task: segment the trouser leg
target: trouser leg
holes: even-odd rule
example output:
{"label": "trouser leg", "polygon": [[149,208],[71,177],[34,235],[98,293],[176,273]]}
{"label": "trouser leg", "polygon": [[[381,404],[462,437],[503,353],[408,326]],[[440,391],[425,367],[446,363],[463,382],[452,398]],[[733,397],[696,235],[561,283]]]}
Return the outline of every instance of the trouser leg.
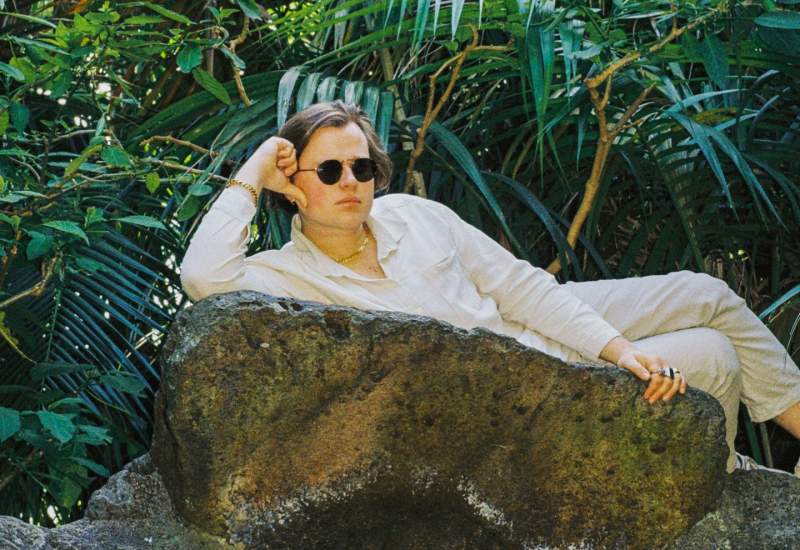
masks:
{"label": "trouser leg", "polygon": [[[800,371],[783,346],[747,306],[744,300],[730,290],[725,282],[707,275],[684,271],[663,275],[629,278],[623,279],[565,283],[564,287],[591,306],[628,339],[634,341],[660,334],[696,327],[707,327],[715,329],[727,337],[735,350],[741,369],[742,386],[741,397],[754,421],[763,422],[783,412],[800,400]],[[695,350],[687,350],[688,354],[704,356],[703,346]]]}

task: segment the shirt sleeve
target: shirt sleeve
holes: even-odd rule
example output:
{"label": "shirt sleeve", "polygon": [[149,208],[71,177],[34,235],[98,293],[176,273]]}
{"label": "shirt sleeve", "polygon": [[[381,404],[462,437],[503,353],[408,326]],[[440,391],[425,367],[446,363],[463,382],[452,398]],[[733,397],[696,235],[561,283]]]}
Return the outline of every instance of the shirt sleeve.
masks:
{"label": "shirt sleeve", "polygon": [[180,279],[184,291],[194,303],[213,294],[244,290],[256,290],[279,296],[289,296],[288,291],[278,275],[261,266],[248,265],[246,256],[247,244],[250,238],[250,223],[256,211],[252,198],[247,190],[235,186],[224,189],[205,215],[190,241],[180,267]]}
{"label": "shirt sleeve", "polygon": [[620,336],[620,332],[613,327],[590,306],[562,287],[552,274],[516,257],[488,236],[462,219],[446,206],[430,201],[434,205],[440,218],[445,220],[455,243],[461,261],[479,292],[494,299],[503,318],[517,322],[547,337],[578,351],[586,357],[599,358],[602,349],[615,337]]}

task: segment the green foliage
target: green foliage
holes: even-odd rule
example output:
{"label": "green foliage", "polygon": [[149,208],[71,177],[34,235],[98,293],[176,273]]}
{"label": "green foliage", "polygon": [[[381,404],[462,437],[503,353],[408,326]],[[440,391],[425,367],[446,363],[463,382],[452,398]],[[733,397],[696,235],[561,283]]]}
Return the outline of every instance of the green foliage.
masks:
{"label": "green foliage", "polygon": [[[683,268],[709,272],[728,280],[771,325],[797,359],[800,201],[798,18],[794,3],[766,9],[748,2],[673,3],[665,0],[593,3],[513,0],[433,2],[338,0],[290,3],[229,0],[206,7],[201,4],[79,2],[76,13],[65,12],[65,4],[23,3],[0,19],[0,304],[0,366],[5,385],[0,387],[0,511],[50,525],[46,507],[53,506],[58,522],[78,518],[93,484],[148,448],[161,338],[183,303],[176,272],[182,253],[207,204],[215,199],[226,177],[294,112],[314,102],[339,98],[362,105],[396,162],[392,191],[402,191],[410,150],[425,113],[434,74],[448,64],[435,83],[435,102],[445,95],[455,56],[471,42],[475,26],[482,47],[465,58],[456,84],[428,133],[417,165],[429,197],[452,206],[463,217],[540,266],[561,258],[561,280],[649,275]],[[606,111],[610,122],[618,119],[646,86],[656,86],[612,148],[595,202],[574,249],[565,237],[591,171],[599,125],[584,80],[633,51],[643,55],[615,75]],[[257,212],[250,251],[281,246],[289,236],[289,218],[262,205]],[[672,30],[704,17],[703,23],[655,52],[646,51]],[[245,70],[242,82],[253,105],[245,107],[232,76]],[[228,46],[242,31],[244,18],[250,18],[250,33],[234,52]],[[40,293],[27,293],[43,280],[52,271]],[[193,149],[163,136],[192,142]]]}

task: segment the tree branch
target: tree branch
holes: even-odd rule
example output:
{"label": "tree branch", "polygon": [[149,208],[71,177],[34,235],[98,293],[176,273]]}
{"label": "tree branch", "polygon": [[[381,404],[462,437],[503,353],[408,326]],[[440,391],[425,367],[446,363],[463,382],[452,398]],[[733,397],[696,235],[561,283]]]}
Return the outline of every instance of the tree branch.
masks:
{"label": "tree branch", "polygon": [[[642,57],[642,50],[637,50],[626,55],[609,65],[598,74],[585,80],[598,122],[599,134],[594,158],[590,174],[584,186],[584,195],[567,233],[567,242],[574,248],[583,225],[594,205],[608,156],[615,140],[624,129],[638,125],[640,121],[632,120],[651,91],[656,87],[652,84],[642,91],[613,126],[609,128],[605,110],[611,97],[614,74]],[[682,27],[678,27],[674,20],[670,33],[644,50],[647,54],[655,53],[686,32],[696,27],[721,12],[727,10],[727,2],[721,2],[717,7]],[[548,273],[556,274],[561,268],[560,260],[556,258],[547,268]],[[605,85],[604,91],[601,98],[598,88]]]}

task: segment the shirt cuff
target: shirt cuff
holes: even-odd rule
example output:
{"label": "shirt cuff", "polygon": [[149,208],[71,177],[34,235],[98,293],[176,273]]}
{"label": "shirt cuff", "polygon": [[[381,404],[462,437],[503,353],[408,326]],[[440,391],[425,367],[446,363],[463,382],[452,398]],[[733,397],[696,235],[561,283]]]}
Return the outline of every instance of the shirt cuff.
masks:
{"label": "shirt cuff", "polygon": [[598,327],[598,329],[587,336],[583,343],[583,354],[591,358],[604,361],[600,357],[601,352],[611,340],[622,334],[608,323],[603,323],[604,326]]}

